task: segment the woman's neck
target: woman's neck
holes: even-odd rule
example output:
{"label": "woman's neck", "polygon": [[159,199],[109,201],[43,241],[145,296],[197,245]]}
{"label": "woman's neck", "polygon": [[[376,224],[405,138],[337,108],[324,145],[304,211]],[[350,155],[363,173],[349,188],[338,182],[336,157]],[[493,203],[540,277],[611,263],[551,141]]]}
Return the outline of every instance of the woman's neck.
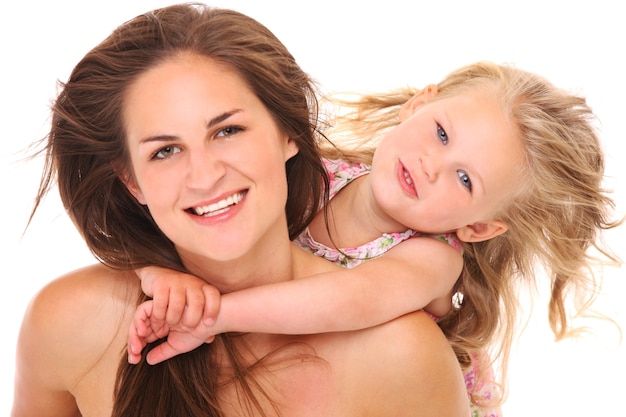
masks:
{"label": "woman's neck", "polygon": [[235,291],[246,288],[293,279],[294,258],[292,250],[292,245],[286,235],[279,239],[272,239],[271,243],[267,242],[258,244],[244,256],[227,261],[217,261],[200,256],[181,255],[185,266],[191,274],[198,276],[217,288],[223,293]]}

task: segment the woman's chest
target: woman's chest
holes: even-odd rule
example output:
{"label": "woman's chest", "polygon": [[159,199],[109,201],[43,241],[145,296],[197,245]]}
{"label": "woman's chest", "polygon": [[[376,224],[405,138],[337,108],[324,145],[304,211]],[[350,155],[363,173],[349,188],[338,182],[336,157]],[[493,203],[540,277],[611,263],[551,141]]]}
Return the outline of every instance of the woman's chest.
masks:
{"label": "woman's chest", "polygon": [[[342,344],[337,344],[333,350],[328,343],[333,339],[333,335],[312,335],[299,337],[277,336],[277,345],[271,344],[269,349],[262,349],[255,353],[264,359],[257,365],[252,366],[250,376],[253,381],[252,389],[266,415],[286,417],[295,416],[301,417],[336,416],[352,415],[345,411],[342,396],[342,368],[340,363]],[[221,402],[226,408],[226,415],[231,416],[251,415],[255,416],[260,413],[247,413],[241,401],[242,387],[229,384],[220,394]],[[280,346],[276,351],[275,346]]]}
{"label": "woman's chest", "polygon": [[80,380],[72,390],[72,394],[75,396],[77,404],[83,417],[91,417],[110,416],[112,411],[113,405],[114,389],[116,381],[116,376],[119,364],[123,357],[119,350],[117,355],[114,355],[113,348],[103,355],[100,361],[93,366]]}
{"label": "woman's chest", "polygon": [[[335,416],[346,415],[341,409],[340,393],[337,384],[334,380],[332,371],[327,364],[302,362],[279,370],[274,368],[266,374],[256,374],[257,381],[262,383],[262,389],[253,389],[255,396],[266,415],[271,416],[292,417],[304,417]],[[237,392],[234,387],[229,387],[222,397],[226,416],[254,416],[261,415],[256,410],[251,413],[246,409],[246,403],[242,402],[241,391]]]}

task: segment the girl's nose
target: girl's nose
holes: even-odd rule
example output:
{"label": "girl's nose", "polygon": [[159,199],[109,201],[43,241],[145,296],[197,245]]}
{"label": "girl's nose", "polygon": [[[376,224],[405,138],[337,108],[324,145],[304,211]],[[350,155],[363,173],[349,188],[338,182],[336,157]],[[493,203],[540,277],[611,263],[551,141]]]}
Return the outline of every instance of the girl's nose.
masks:
{"label": "girl's nose", "polygon": [[440,165],[439,158],[435,155],[426,155],[421,158],[422,168],[424,174],[426,178],[429,182],[433,182],[437,180],[440,170]]}

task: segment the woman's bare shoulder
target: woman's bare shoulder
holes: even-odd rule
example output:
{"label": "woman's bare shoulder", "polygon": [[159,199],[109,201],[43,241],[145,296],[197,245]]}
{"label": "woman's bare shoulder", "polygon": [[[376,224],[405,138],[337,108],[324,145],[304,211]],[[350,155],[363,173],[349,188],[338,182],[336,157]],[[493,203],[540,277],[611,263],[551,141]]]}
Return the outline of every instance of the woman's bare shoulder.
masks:
{"label": "woman's bare shoulder", "polygon": [[100,264],[94,264],[67,273],[53,280],[44,286],[32,299],[27,311],[27,318],[47,320],[50,315],[62,319],[64,324],[74,323],[78,324],[82,321],[87,320],[102,309],[116,309],[120,307],[123,311],[129,302],[136,303],[139,289],[139,280],[132,271],[117,271]]}
{"label": "woman's bare shoulder", "polygon": [[450,345],[436,323],[422,311],[408,314],[381,325],[355,333],[354,345],[358,350],[358,355],[352,354],[348,360],[350,367],[345,369],[347,378],[353,380],[348,386],[354,387],[353,398],[364,398],[360,403],[361,411],[367,415],[366,411],[381,416],[437,416],[462,417],[469,416],[469,404],[462,372]]}
{"label": "woman's bare shoulder", "polygon": [[42,366],[73,367],[90,364],[102,355],[112,341],[126,335],[129,321],[139,296],[139,279],[131,272],[116,271],[99,264],[75,270],[55,279],[43,287],[32,299],[23,318],[18,345],[18,354],[42,360]]}
{"label": "woman's bare shoulder", "polygon": [[113,386],[115,367],[121,358],[126,339],[129,322],[137,302],[140,280],[131,272],[114,271],[101,265],[93,265],[70,272],[48,283],[33,297],[24,315],[17,345],[13,415],[37,415],[41,416],[64,415],[77,415],[76,392],[82,392],[81,400],[85,400],[84,392],[99,389],[105,392]]}

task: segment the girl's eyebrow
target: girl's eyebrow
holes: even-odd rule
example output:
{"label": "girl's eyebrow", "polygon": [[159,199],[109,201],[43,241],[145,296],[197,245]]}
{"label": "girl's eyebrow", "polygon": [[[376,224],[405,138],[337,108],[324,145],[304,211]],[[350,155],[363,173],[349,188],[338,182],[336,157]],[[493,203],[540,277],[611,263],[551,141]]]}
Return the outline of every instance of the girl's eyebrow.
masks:
{"label": "girl's eyebrow", "polygon": [[454,125],[448,113],[444,108],[442,111],[442,120],[441,120],[444,126],[445,130],[448,135],[448,137],[453,139],[456,135]]}
{"label": "girl's eyebrow", "polygon": [[480,176],[479,170],[473,169],[472,177],[476,179],[479,186],[478,188],[481,190],[482,195],[486,195],[488,194],[486,189],[485,188],[485,183],[481,175]]}
{"label": "girl's eyebrow", "polygon": [[[209,129],[218,124],[228,119],[234,115],[244,111],[241,109],[234,109],[223,113],[211,119],[206,125],[207,129]],[[140,145],[146,144],[152,142],[164,142],[176,140],[178,136],[172,135],[157,135],[153,136],[149,136],[139,141]]]}

